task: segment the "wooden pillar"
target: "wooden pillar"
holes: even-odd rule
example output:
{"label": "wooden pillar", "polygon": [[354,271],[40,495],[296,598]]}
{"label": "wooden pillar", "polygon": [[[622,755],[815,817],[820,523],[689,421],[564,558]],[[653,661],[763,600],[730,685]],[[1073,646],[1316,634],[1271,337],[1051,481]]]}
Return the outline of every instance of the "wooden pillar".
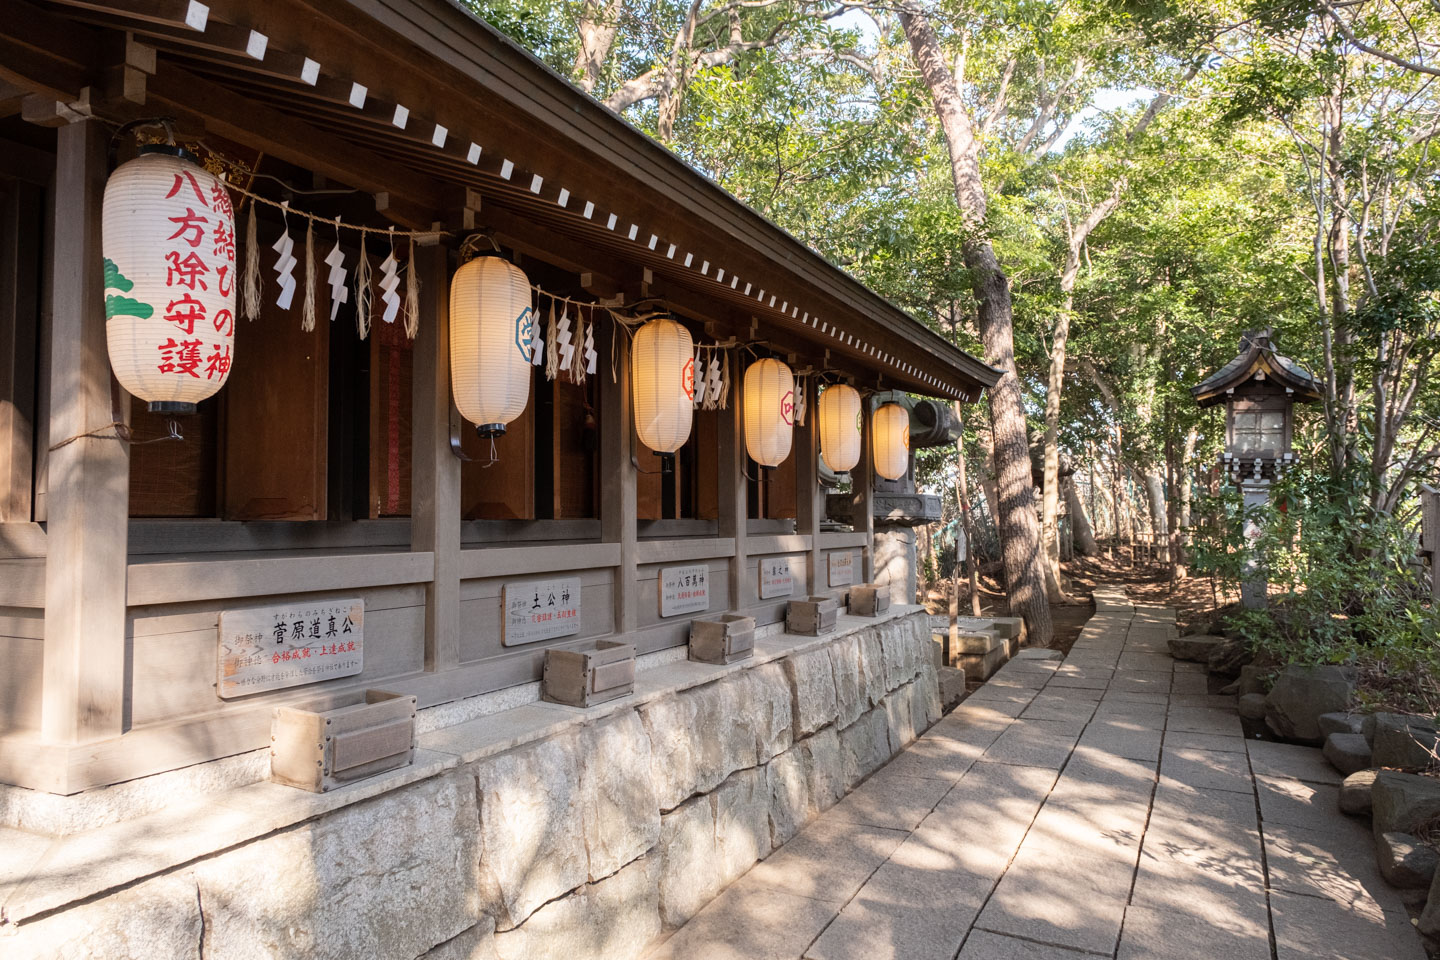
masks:
{"label": "wooden pillar", "polygon": [[434,553],[434,578],[426,587],[425,668],[434,673],[459,665],[461,635],[459,585],[461,509],[460,503],[461,463],[450,448],[451,417],[459,417],[452,404],[449,357],[448,252],[442,244],[416,247],[416,264],[420,281],[420,326],[414,343],[413,364],[412,495],[411,550]]}
{"label": "wooden pillar", "polygon": [[860,460],[851,472],[853,530],[865,534],[865,543],[862,549],[862,571],[859,580],[868,584],[873,581],[874,524],[873,507],[873,413],[868,396],[863,403],[862,431]]}
{"label": "wooden pillar", "polygon": [[620,544],[620,555],[614,582],[614,626],[616,635],[633,633],[637,627],[637,475],[631,438],[632,430],[629,338],[611,323],[603,331],[599,352],[605,357],[612,348],[606,339],[619,338],[613,346],[616,361],[614,381],[603,367],[600,372],[601,500],[599,507],[604,542]]}
{"label": "wooden pillar", "polygon": [[719,508],[718,533],[721,538],[734,538],[735,550],[729,566],[729,605],[732,610],[742,611],[748,607],[756,591],[749,586],[746,540],[748,523],[748,491],[745,476],[747,457],[744,435],[743,394],[743,371],[738,354],[732,358],[732,387],[729,393],[727,409],[721,411],[719,434]]}
{"label": "wooden pillar", "polygon": [[112,383],[107,351],[101,240],[101,210],[106,175],[107,130],[97,121],[84,121],[58,128],[53,245],[54,294],[49,363],[49,404],[48,511],[43,672],[42,736],[53,743],[81,743],[116,737],[124,731],[129,451],[116,436],[115,421],[128,419],[128,396]]}
{"label": "wooden pillar", "polygon": [[823,554],[820,548],[820,527],[825,517],[824,493],[819,481],[820,447],[820,432],[818,426],[818,386],[812,376],[806,386],[806,421],[796,435],[797,475],[797,532],[811,538],[807,561],[807,591],[812,596],[826,589],[826,575],[820,570],[824,563]]}

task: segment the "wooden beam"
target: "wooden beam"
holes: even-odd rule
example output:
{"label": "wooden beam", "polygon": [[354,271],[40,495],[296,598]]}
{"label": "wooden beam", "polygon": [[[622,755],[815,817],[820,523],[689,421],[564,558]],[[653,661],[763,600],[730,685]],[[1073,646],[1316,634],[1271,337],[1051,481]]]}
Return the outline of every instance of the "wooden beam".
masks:
{"label": "wooden beam", "polygon": [[632,634],[637,628],[637,599],[638,533],[637,476],[632,445],[629,344],[628,338],[618,331],[615,324],[601,324],[598,348],[603,356],[616,356],[616,379],[600,374],[600,453],[601,501],[599,505],[603,541],[620,545],[620,555],[614,578],[614,632],[618,635]]}
{"label": "wooden beam", "polygon": [[78,98],[82,89],[90,80],[93,69],[100,63],[100,50],[94,31],[20,0],[13,0],[8,5],[3,29],[0,33],[0,80],[53,100],[70,101]]}
{"label": "wooden beam", "polygon": [[57,5],[109,14],[120,14],[143,23],[176,26],[195,31],[204,31],[210,25],[208,5],[195,0],[105,0],[101,3],[94,0],[51,0]]}
{"label": "wooden beam", "polygon": [[433,672],[452,668],[460,664],[460,562],[461,558],[460,505],[461,464],[450,448],[451,386],[450,380],[447,249],[439,244],[416,248],[417,266],[420,272],[420,326],[413,353],[412,504],[412,551],[434,553],[434,578],[426,587],[425,668]]}
{"label": "wooden beam", "polygon": [[[163,63],[148,85],[151,102],[166,105],[200,122],[211,132],[257,148],[282,160],[322,174],[369,193],[386,193],[393,201],[386,213],[412,229],[428,229],[443,205],[440,186],[406,168],[355,145],[336,138],[305,121],[252,101],[169,63]],[[400,202],[414,205],[406,213]]]}
{"label": "wooden beam", "polygon": [[53,261],[65,280],[55,283],[50,343],[48,505],[42,736],[53,743],[82,743],[117,736],[124,730],[129,451],[116,435],[115,422],[128,418],[128,396],[113,387],[107,352],[101,241],[101,206],[107,171],[108,130],[95,120],[65,125],[58,131]]}
{"label": "wooden beam", "polygon": [[820,570],[824,555],[820,548],[820,524],[825,520],[825,503],[823,490],[819,483],[820,433],[818,426],[818,384],[812,375],[806,383],[806,413],[805,424],[796,430],[795,440],[797,461],[797,533],[809,537],[807,564],[807,590],[812,596],[828,590]]}
{"label": "wooden beam", "polygon": [[734,538],[736,551],[729,561],[729,606],[731,610],[742,611],[747,608],[756,591],[748,586],[748,556],[746,548],[748,513],[748,490],[744,474],[747,454],[744,439],[742,373],[738,356],[731,356],[732,383],[727,406],[720,414],[718,466],[718,535],[722,538]]}
{"label": "wooden beam", "polygon": [[873,538],[874,534],[873,485],[873,413],[868,396],[862,402],[862,430],[860,460],[851,471],[852,509],[852,530],[863,535],[861,582],[870,583],[873,578]]}
{"label": "wooden beam", "polygon": [[28,522],[32,519],[33,443],[36,355],[40,291],[38,287],[40,244],[45,197],[44,189],[31,183],[14,183],[0,198],[0,522]]}

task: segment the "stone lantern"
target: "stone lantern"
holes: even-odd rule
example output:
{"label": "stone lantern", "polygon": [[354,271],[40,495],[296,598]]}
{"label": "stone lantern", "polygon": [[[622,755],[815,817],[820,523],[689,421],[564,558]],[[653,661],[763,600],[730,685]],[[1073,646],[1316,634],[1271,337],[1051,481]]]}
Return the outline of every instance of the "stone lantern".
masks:
{"label": "stone lantern", "polygon": [[[1192,395],[1202,408],[1224,403],[1226,415],[1226,445],[1220,463],[1222,470],[1240,489],[1247,509],[1268,502],[1270,484],[1296,460],[1291,450],[1293,435],[1293,409],[1295,402],[1314,403],[1321,399],[1321,388],[1315,377],[1294,361],[1276,352],[1269,329],[1246,333],[1241,339],[1239,354],[1192,389]],[[1257,575],[1242,586],[1242,604],[1249,608],[1265,606],[1266,584]],[[1246,536],[1252,540],[1259,536],[1259,530],[1247,522]]]}

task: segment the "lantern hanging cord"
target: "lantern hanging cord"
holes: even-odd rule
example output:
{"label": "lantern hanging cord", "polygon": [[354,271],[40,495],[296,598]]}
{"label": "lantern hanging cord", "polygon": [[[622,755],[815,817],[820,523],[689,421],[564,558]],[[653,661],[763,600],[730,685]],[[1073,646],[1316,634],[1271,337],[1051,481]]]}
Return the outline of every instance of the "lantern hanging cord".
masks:
{"label": "lantern hanging cord", "polygon": [[[167,422],[168,432],[164,435],[146,440],[134,440],[132,426],[117,420],[108,425],[85,433],[74,435],[49,446],[48,451],[53,452],[79,440],[89,438],[119,441],[132,447],[173,440],[184,440],[178,421],[170,418]],[[106,434],[105,430],[114,430]]]}
{"label": "lantern hanging cord", "polygon": [[331,218],[288,207],[287,203],[273,200],[230,182],[226,182],[226,187],[231,191],[248,198],[255,203],[262,204],[306,218],[312,221],[365,234],[375,234],[390,237],[396,235],[420,241],[432,241],[444,236],[452,235],[450,231],[438,230],[408,231],[397,231],[392,227],[371,227],[355,224],[343,224],[340,218]]}

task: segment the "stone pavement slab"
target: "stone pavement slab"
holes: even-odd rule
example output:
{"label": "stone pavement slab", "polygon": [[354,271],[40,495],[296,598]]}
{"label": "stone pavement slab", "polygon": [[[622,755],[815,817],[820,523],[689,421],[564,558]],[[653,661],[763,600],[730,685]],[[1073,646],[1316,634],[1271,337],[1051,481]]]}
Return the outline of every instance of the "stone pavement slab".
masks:
{"label": "stone pavement slab", "polygon": [[1167,641],[1176,631],[1169,611],[1117,602],[1088,623],[1066,661],[1014,659],[921,737],[716,898],[648,956],[653,960],[1261,960],[1423,960],[1424,952],[1395,891],[1380,878],[1367,826],[1337,811],[1338,778],[1315,749],[1245,739],[1232,697],[1210,694],[1203,665],[1170,661]]}

